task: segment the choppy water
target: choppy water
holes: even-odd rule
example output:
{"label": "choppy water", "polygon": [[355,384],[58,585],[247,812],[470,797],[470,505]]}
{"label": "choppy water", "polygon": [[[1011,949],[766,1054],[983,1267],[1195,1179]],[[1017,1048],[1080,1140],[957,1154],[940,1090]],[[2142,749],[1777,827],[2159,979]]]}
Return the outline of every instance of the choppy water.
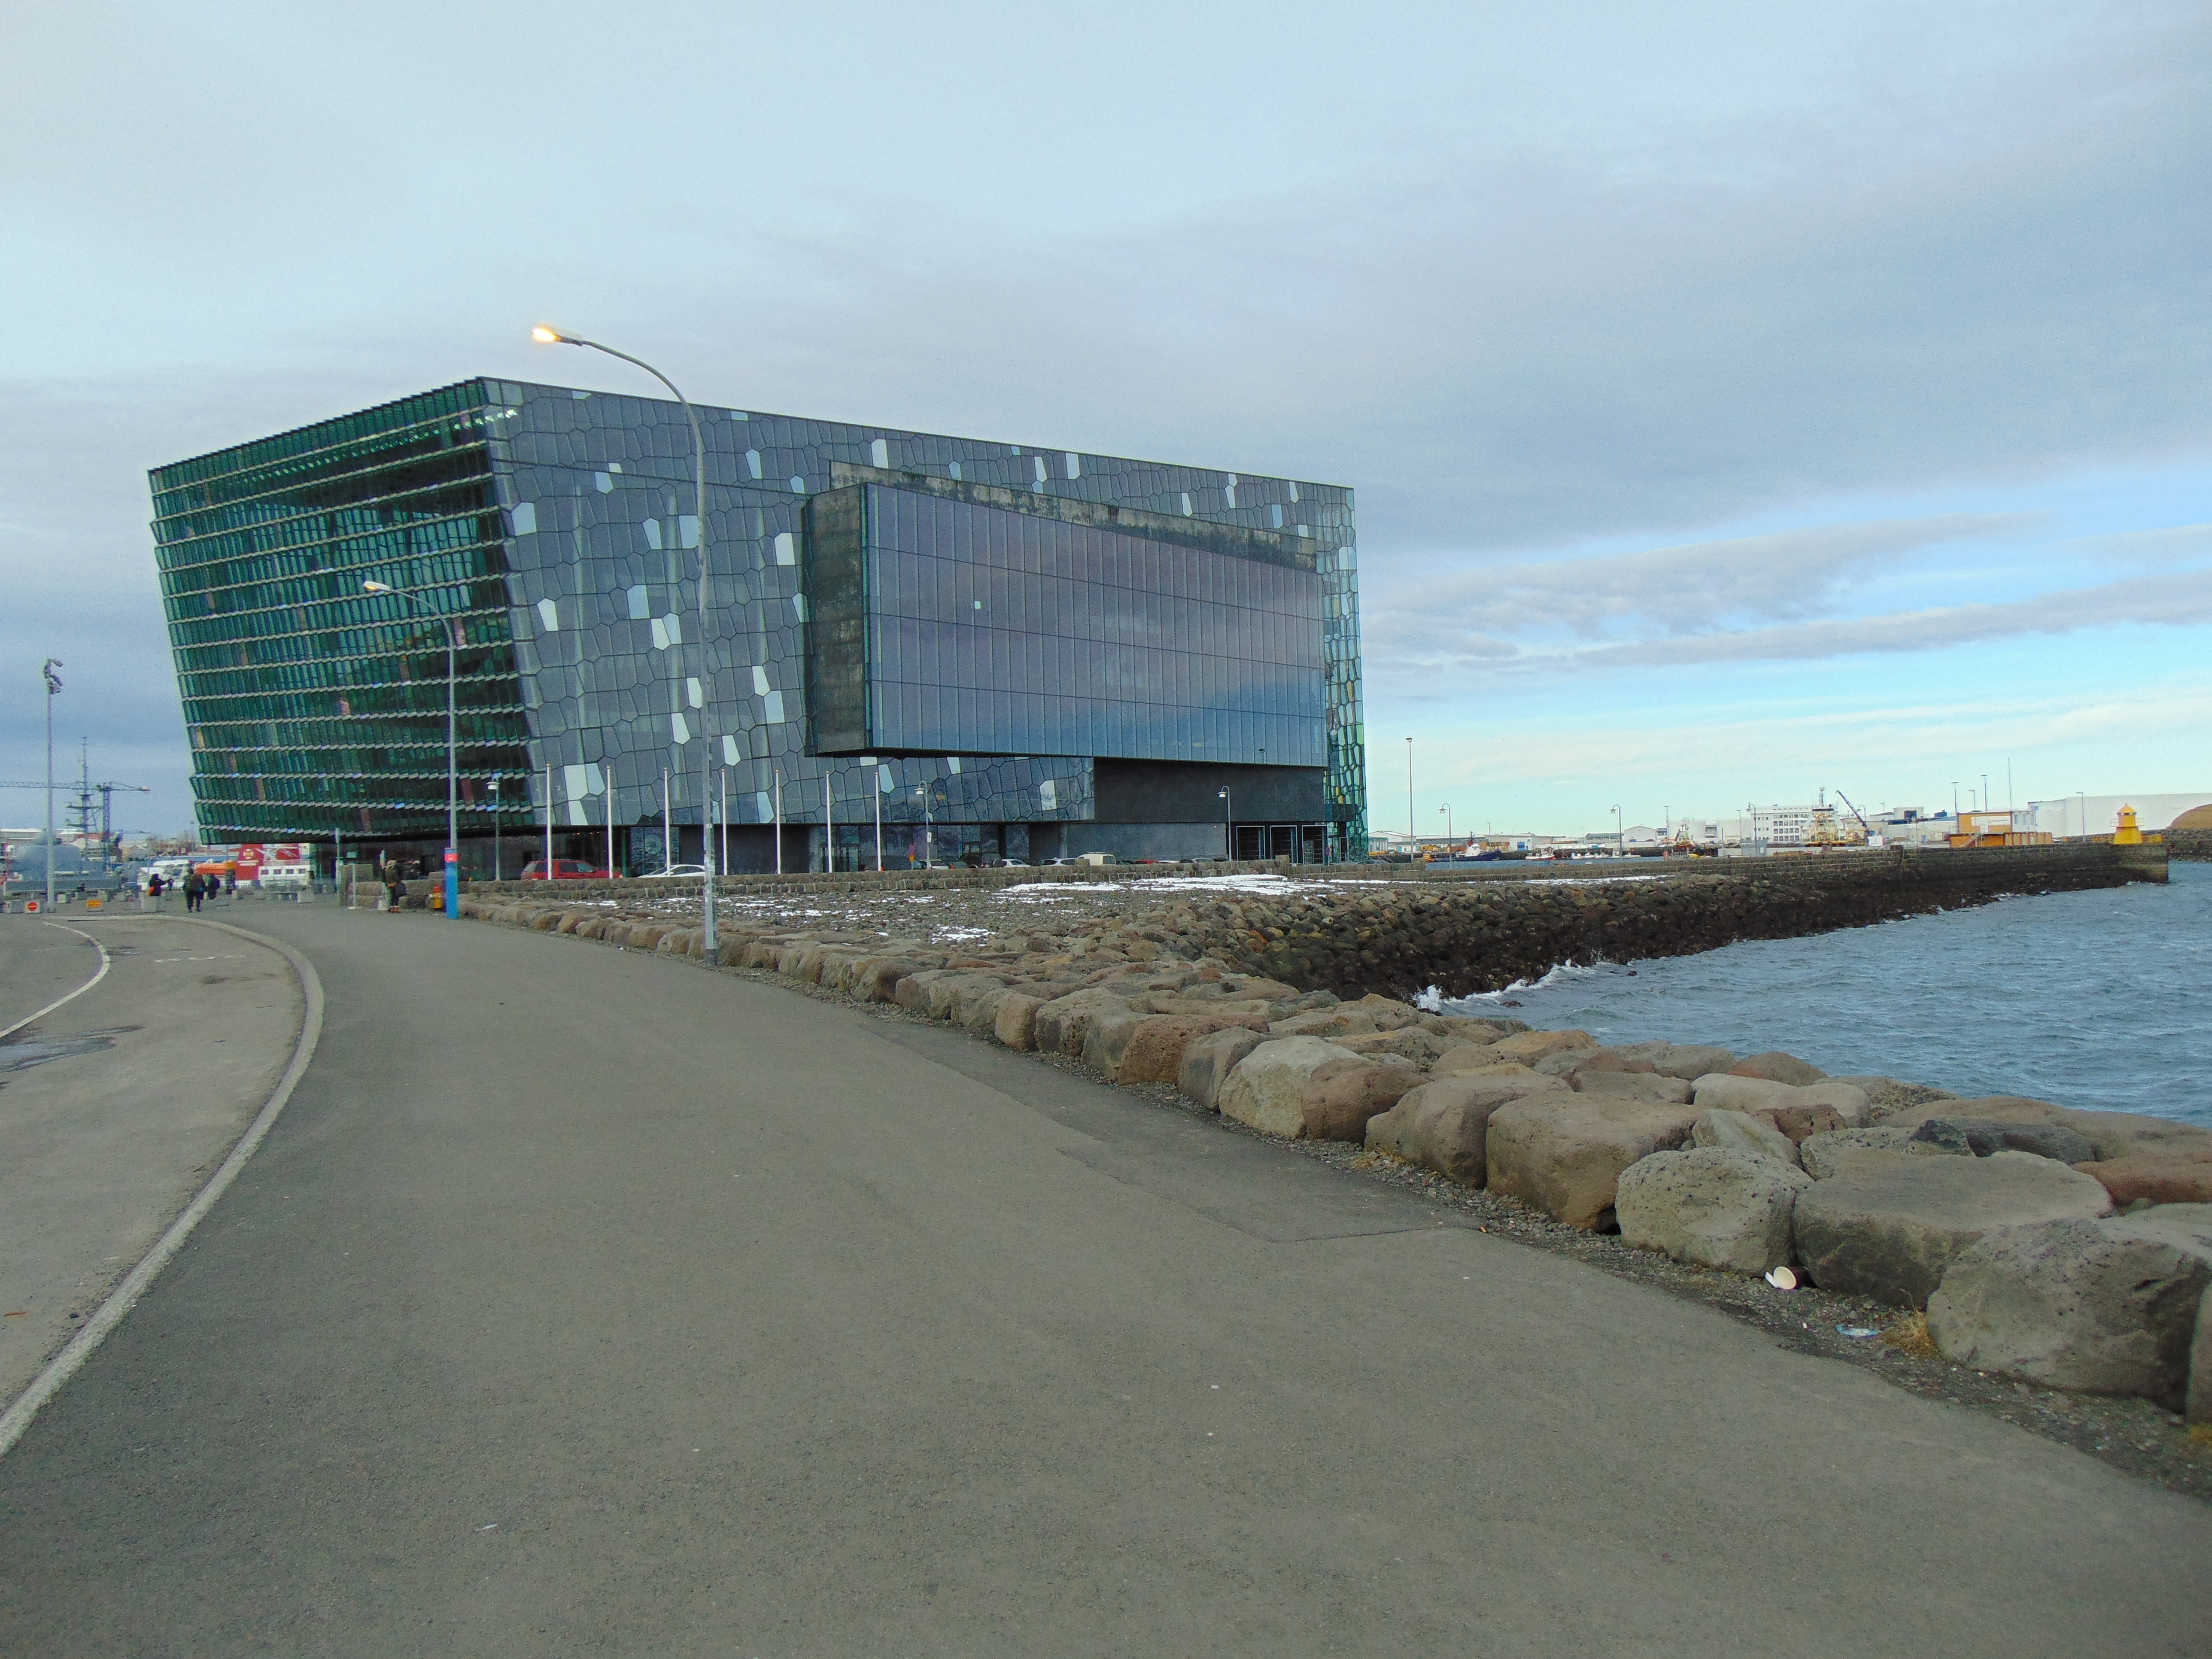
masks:
{"label": "choppy water", "polygon": [[1718,1042],[1742,1053],[1780,1048],[1836,1074],[1881,1073],[1973,1094],[2021,1094],[2080,1107],[2142,1111],[2212,1125],[2212,865],[2175,863],[2170,884],[2007,899],[1993,904],[1799,939],[1747,942],[1699,955],[1555,971],[1538,985],[1445,1003],[1447,1012],[1507,1012],[1540,1028],[1583,1028],[1608,1044],[1656,1039]]}

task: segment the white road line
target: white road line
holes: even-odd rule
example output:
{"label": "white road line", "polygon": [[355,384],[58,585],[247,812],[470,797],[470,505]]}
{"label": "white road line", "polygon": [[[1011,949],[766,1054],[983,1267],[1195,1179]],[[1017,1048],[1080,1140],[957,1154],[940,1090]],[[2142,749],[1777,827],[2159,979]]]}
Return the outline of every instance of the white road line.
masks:
{"label": "white road line", "polygon": [[46,921],[44,925],[71,933],[93,944],[99,955],[100,965],[94,975],[82,985],[43,1008],[0,1031],[2,1040],[58,1009],[95,987],[108,974],[112,960],[98,939],[75,928],[57,922]]}
{"label": "white road line", "polygon": [[[194,918],[187,924],[216,928],[277,951],[292,965],[303,992],[303,1018],[292,1060],[261,1110],[227,1158],[190,1204],[83,1326],[0,1418],[0,1456],[4,1456],[29,1426],[36,1413],[67,1382],[133,1307],[239,1174],[270,1131],[313,1056],[323,1020],[324,996],[318,975],[305,957],[284,943],[229,925]],[[72,997],[99,982],[96,976]],[[106,972],[107,958],[103,949],[101,975]]]}

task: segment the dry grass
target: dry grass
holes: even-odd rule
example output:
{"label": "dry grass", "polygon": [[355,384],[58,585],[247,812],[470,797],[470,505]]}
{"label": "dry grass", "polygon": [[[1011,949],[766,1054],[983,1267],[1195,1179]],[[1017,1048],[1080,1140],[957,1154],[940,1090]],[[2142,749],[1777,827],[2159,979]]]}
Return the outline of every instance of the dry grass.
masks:
{"label": "dry grass", "polygon": [[1938,1357],[1938,1352],[1929,1333],[1925,1312],[1915,1310],[1900,1316],[1884,1334],[1881,1340],[1902,1352],[1919,1358],[1930,1358]]}
{"label": "dry grass", "polygon": [[2197,1447],[2208,1450],[2212,1450],[2212,1422],[2195,1424],[2189,1429],[2189,1437]]}

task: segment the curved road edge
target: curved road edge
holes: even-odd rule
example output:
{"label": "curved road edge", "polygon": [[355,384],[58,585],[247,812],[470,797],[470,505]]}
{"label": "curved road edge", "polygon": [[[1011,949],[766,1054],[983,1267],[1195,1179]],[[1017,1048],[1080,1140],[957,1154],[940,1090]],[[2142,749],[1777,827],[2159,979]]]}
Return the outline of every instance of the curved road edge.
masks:
{"label": "curved road edge", "polygon": [[[134,1306],[240,1173],[270,1130],[313,1057],[322,1028],[324,998],[320,980],[311,963],[295,949],[280,940],[228,924],[193,917],[191,924],[231,933],[279,953],[292,966],[302,994],[302,1019],[291,1060],[266,1101],[216,1171],[70,1340],[0,1416],[0,1458],[13,1448],[40,1411],[76,1372]],[[107,971],[108,956],[102,947],[100,972],[64,1002],[89,989]]]}
{"label": "curved road edge", "polygon": [[99,968],[87,981],[33,1013],[0,1030],[1,1041],[53,1012],[91,990],[105,979],[112,965],[112,959],[102,943],[92,935],[58,922],[46,921],[44,925],[76,936],[94,945],[99,958]]}

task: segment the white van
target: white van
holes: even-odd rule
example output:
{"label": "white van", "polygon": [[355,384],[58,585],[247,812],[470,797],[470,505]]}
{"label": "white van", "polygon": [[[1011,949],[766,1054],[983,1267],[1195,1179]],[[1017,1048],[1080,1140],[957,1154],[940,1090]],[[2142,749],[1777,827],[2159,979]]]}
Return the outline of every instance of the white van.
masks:
{"label": "white van", "polygon": [[291,896],[307,892],[312,884],[312,868],[304,863],[289,863],[279,865],[265,864],[261,866],[257,884],[264,894]]}

